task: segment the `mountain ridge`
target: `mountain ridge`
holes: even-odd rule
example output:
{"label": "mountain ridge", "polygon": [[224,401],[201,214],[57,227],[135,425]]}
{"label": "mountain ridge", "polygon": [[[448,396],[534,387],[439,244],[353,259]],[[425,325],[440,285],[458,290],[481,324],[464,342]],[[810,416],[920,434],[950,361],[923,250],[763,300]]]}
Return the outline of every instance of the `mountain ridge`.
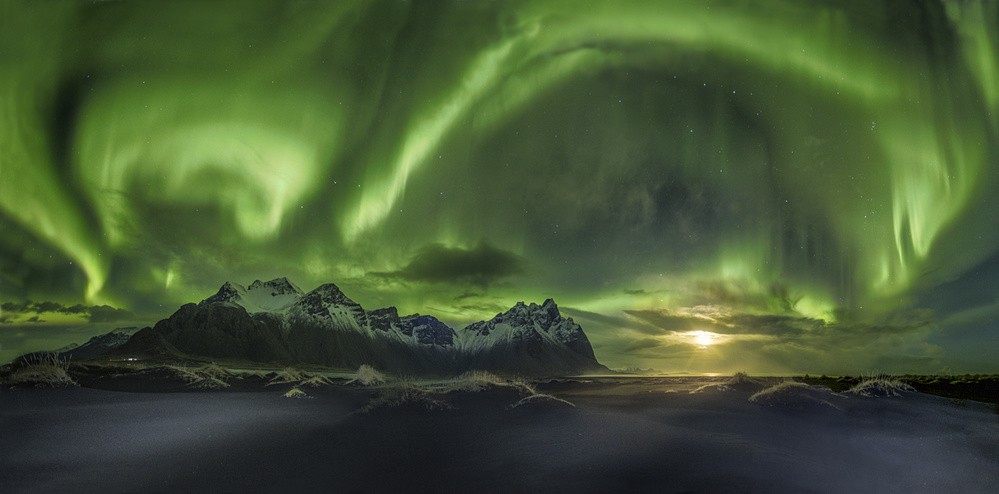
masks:
{"label": "mountain ridge", "polygon": [[[608,371],[597,360],[582,328],[570,318],[562,316],[555,301],[549,297],[541,304],[518,302],[512,308],[489,319],[455,330],[432,315],[399,316],[395,307],[366,310],[332,283],[325,283],[306,293],[284,277],[265,282],[257,280],[246,286],[231,282],[224,283],[217,292],[197,303],[185,304],[172,315],[137,333],[156,333],[160,338],[143,335],[142,340],[154,345],[161,341],[170,345],[170,351],[221,359],[242,359],[255,362],[283,364],[312,364],[346,368],[367,364],[393,372],[444,375],[475,369],[526,375],[573,375]],[[149,349],[146,353],[164,352]]]}

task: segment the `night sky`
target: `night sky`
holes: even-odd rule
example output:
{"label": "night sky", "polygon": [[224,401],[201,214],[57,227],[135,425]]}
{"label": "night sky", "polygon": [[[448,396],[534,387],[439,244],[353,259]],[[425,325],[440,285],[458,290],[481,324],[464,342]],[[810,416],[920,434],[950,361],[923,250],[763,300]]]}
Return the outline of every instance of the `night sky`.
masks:
{"label": "night sky", "polygon": [[429,313],[456,327],[493,316],[521,300],[539,303],[550,297],[590,335],[598,360],[612,367],[650,367],[671,372],[999,372],[999,28],[999,3],[970,1],[424,1],[42,2],[2,0],[0,15],[0,357],[65,345],[117,326],[147,324],[210,295],[227,279],[242,284],[286,276],[306,291],[331,281],[368,310],[395,304],[402,313]]}

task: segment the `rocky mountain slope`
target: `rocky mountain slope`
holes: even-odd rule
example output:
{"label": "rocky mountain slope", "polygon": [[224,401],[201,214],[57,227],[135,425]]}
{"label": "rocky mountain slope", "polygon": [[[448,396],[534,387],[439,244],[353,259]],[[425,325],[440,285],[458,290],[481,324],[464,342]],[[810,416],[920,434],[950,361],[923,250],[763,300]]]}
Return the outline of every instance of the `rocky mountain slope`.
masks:
{"label": "rocky mountain slope", "polygon": [[66,357],[77,360],[90,358],[107,352],[126,343],[139,329],[138,327],[127,327],[125,328],[117,328],[107,333],[93,337],[85,343],[79,345],[73,344],[55,351]]}

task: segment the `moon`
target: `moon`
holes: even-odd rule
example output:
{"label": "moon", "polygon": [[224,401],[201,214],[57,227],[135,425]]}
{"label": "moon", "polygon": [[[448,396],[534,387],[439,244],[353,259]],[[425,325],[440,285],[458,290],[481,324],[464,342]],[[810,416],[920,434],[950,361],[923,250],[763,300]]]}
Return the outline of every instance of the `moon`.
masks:
{"label": "moon", "polygon": [[711,345],[715,343],[715,339],[718,335],[710,332],[704,331],[695,331],[690,333],[691,336],[693,336],[694,341],[697,345],[706,347]]}

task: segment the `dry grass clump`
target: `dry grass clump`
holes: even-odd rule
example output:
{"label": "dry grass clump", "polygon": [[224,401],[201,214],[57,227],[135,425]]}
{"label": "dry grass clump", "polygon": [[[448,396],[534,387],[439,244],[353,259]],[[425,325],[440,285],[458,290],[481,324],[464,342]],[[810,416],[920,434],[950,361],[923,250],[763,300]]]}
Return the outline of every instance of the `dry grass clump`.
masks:
{"label": "dry grass clump", "polygon": [[541,393],[537,393],[523,398],[517,402],[508,406],[507,409],[510,410],[520,407],[528,409],[552,409],[575,408],[575,405],[568,401],[556,397],[552,395]]}
{"label": "dry grass clump", "polygon": [[383,389],[376,398],[360,409],[355,413],[368,413],[399,408],[422,412],[452,410],[453,406],[448,402],[435,398],[433,393],[421,386],[414,380],[400,379]]}
{"label": "dry grass clump", "polygon": [[311,398],[307,394],[296,386],[287,392],[282,395],[283,397],[290,398]]}
{"label": "dry grass clump", "polygon": [[757,392],[750,397],[749,401],[765,406],[789,409],[814,409],[827,407],[838,408],[831,401],[835,395],[827,387],[813,387],[801,382],[785,381]]}
{"label": "dry grass clump", "polygon": [[690,392],[690,394],[695,394],[702,393],[706,391],[757,391],[765,387],[767,383],[762,379],[750,377],[747,373],[739,371],[726,381],[721,383],[711,383],[703,385]]}
{"label": "dry grass clump", "polygon": [[214,364],[209,364],[196,369],[190,369],[186,367],[169,367],[191,387],[197,389],[224,389],[230,386],[227,381],[235,375],[233,373]]}
{"label": "dry grass clump", "polygon": [[332,380],[320,374],[314,374],[299,370],[292,367],[287,367],[268,380],[270,381],[265,385],[295,384],[298,386],[303,386],[316,388],[334,384]]}
{"label": "dry grass clump", "polygon": [[525,380],[517,378],[513,379],[508,379],[497,376],[489,372],[480,370],[473,370],[464,373],[453,379],[445,386],[444,391],[446,393],[455,391],[460,392],[477,392],[494,388],[501,388],[514,389],[522,394],[531,395],[537,393],[532,385]]}
{"label": "dry grass clump", "polygon": [[43,353],[33,355],[22,360],[17,368],[4,380],[6,384],[14,386],[21,385],[33,385],[37,387],[79,386],[77,382],[70,377],[67,372],[69,365],[68,359],[62,358],[56,353]]}
{"label": "dry grass clump", "polygon": [[347,382],[347,384],[351,384],[365,386],[373,386],[383,384],[385,383],[385,378],[381,373],[369,365],[363,363],[358,369],[353,379]]}
{"label": "dry grass clump", "polygon": [[294,383],[302,381],[308,378],[307,374],[304,372],[292,367],[285,367],[282,371],[278,372],[276,376],[270,379],[267,385]]}
{"label": "dry grass clump", "polygon": [[226,380],[235,376],[234,373],[216,364],[208,364],[199,368],[198,371],[201,375],[210,376],[222,380]]}
{"label": "dry grass clump", "polygon": [[810,387],[806,384],[793,381],[784,381],[776,385],[762,390],[753,394],[748,401],[765,405],[772,406],[793,397],[800,395],[800,392]]}
{"label": "dry grass clump", "polygon": [[[516,408],[534,410],[575,407],[572,403],[550,395],[537,393],[534,387],[524,380],[504,378],[485,371],[478,370],[467,372],[445,383],[429,383],[409,378],[397,379],[381,389],[378,395],[355,413],[367,413],[395,409],[420,413],[431,411],[452,410],[456,407],[445,398],[450,394],[489,392],[498,392],[506,395],[515,393],[519,395],[519,401],[506,407],[507,411]],[[474,399],[470,396],[453,397],[463,403],[461,399]]]}
{"label": "dry grass clump", "polygon": [[886,374],[877,373],[869,377],[865,377],[861,382],[850,388],[847,392],[853,394],[866,397],[901,397],[903,392],[915,392],[916,389],[897,378]]}
{"label": "dry grass clump", "polygon": [[443,393],[458,392],[503,391],[516,391],[521,397],[518,401],[507,406],[506,410],[520,409],[525,410],[538,410],[575,408],[574,404],[549,394],[539,393],[532,384],[522,378],[503,378],[486,371],[474,370],[460,375],[445,386]]}
{"label": "dry grass clump", "polygon": [[333,385],[334,383],[332,380],[320,374],[316,374],[301,381],[299,385],[303,386],[316,388],[324,386]]}

